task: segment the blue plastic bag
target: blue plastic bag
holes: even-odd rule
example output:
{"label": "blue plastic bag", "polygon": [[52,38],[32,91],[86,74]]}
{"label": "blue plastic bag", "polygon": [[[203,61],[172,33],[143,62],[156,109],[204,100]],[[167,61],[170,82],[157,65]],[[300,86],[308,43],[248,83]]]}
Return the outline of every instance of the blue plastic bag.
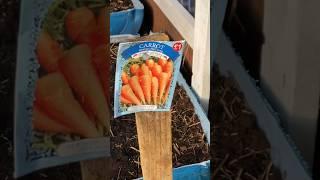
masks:
{"label": "blue plastic bag", "polygon": [[112,35],[127,34],[137,34],[139,31],[142,24],[143,19],[144,15],[144,7],[142,3],[138,0],[132,0],[132,2],[134,6],[134,8],[122,11],[116,12],[112,12],[110,16],[110,34]]}
{"label": "blue plastic bag", "polygon": [[[179,168],[175,168],[173,172],[173,180],[210,180],[210,161],[206,161],[204,162],[198,163],[180,167]],[[136,180],[143,180],[143,178],[140,178]]]}
{"label": "blue plastic bag", "polygon": [[210,180],[210,161],[205,161],[205,162],[194,164],[189,165],[174,169],[173,175],[173,179],[176,180]]}

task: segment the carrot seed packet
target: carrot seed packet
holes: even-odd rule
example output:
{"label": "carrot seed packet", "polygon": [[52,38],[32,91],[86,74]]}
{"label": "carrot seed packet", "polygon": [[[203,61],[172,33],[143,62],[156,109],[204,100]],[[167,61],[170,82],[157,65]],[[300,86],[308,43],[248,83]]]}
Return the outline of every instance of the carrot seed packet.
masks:
{"label": "carrot seed packet", "polygon": [[115,83],[114,106],[114,116],[116,117],[136,112],[151,111],[169,111],[170,109],[178,74],[185,45],[185,41],[144,41],[142,42],[136,42],[120,43],[118,52]]}

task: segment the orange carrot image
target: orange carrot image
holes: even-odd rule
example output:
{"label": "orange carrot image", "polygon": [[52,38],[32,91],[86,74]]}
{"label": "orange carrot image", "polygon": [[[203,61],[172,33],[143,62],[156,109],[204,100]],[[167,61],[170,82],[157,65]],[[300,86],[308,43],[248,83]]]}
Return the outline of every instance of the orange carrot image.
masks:
{"label": "orange carrot image", "polygon": [[107,56],[107,45],[102,45],[95,49],[95,50],[93,53],[92,60],[95,66],[95,68],[97,72],[101,83],[103,88],[103,91],[107,101],[109,101],[110,97],[109,96],[109,73],[110,75],[109,66],[109,61],[108,63],[109,58]]}
{"label": "orange carrot image", "polygon": [[42,108],[44,112],[61,124],[63,124],[72,130],[76,134],[89,138],[96,137],[100,136],[94,124],[89,119],[86,113],[82,109],[80,105],[76,100],[73,95],[71,90],[67,82],[61,74],[59,72],[55,73],[52,73],[43,77],[38,80],[36,84],[35,95],[37,105]]}
{"label": "orange carrot image", "polygon": [[121,103],[126,104],[132,104],[132,102],[121,95],[120,98]]}
{"label": "orange carrot image", "polygon": [[87,105],[86,107],[90,107],[90,111],[94,114],[99,123],[104,127],[109,127],[108,120],[110,118],[110,114],[106,100],[103,92],[103,88],[101,84],[91,61],[91,52],[90,48],[86,45],[77,45],[64,54],[66,55],[59,61],[59,67],[61,71],[64,75],[68,82],[72,88],[76,93]]}
{"label": "orange carrot image", "polygon": [[141,105],[141,104],[140,100],[136,97],[130,86],[131,85],[125,85],[123,86],[122,87],[121,92],[121,96],[122,96],[126,99],[133,103],[133,104],[140,105]]}
{"label": "orange carrot image", "polygon": [[134,76],[130,78],[129,81],[130,86],[137,97],[141,100],[144,105],[145,103],[145,99],[143,91],[140,85],[138,76]]}
{"label": "orange carrot image", "polygon": [[127,74],[128,73],[122,72],[121,77],[123,84],[128,84],[129,82],[129,78]]}
{"label": "orange carrot image", "polygon": [[152,59],[148,59],[147,61],[146,59],[146,63],[149,68],[152,69],[155,64],[155,63]]}
{"label": "orange carrot image", "polygon": [[136,75],[138,74],[140,68],[138,64],[133,64],[130,66],[130,70],[131,74]]}
{"label": "orange carrot image", "polygon": [[152,76],[148,75],[142,75],[144,76],[140,76],[140,81],[141,87],[143,91],[145,98],[148,104],[151,104],[151,87]]}
{"label": "orange carrot image", "polygon": [[82,7],[71,11],[68,13],[65,19],[65,25],[67,33],[71,40],[72,40],[78,43],[82,42],[86,42],[87,37],[93,35],[91,34],[97,31],[97,24],[94,13],[88,8],[86,7]]}
{"label": "orange carrot image", "polygon": [[156,64],[155,64],[153,68],[151,69],[152,73],[153,76],[158,77],[160,76],[158,75],[160,75],[162,71],[162,67],[160,65]]}
{"label": "orange carrot image", "polygon": [[159,77],[159,101],[162,102],[161,100],[163,95],[164,95],[165,89],[166,88],[169,81],[169,74],[164,72],[162,72]]}
{"label": "orange carrot image", "polygon": [[145,64],[142,64],[140,68],[141,71],[139,73],[140,76],[145,75],[150,75],[151,76],[149,67]]}
{"label": "orange carrot image", "polygon": [[152,97],[154,104],[157,104],[158,103],[157,99],[158,101],[158,95],[159,83],[157,78],[156,77],[152,77],[152,83],[151,81],[152,85],[152,88],[151,86],[152,92]]}
{"label": "orange carrot image", "polygon": [[60,133],[67,134],[72,132],[72,129],[61,123],[56,120],[53,119],[43,112],[41,111],[37,105],[34,105],[33,110],[33,116],[32,120],[33,128],[40,131],[55,133]]}
{"label": "orange carrot image", "polygon": [[171,78],[168,82],[165,93],[163,98],[163,102],[164,104],[167,100],[170,90]]}
{"label": "orange carrot image", "polygon": [[173,72],[174,66],[174,65],[172,61],[168,61],[164,67],[164,70],[163,71],[168,73],[169,75],[169,77],[171,77]]}
{"label": "orange carrot image", "polygon": [[163,69],[166,64],[167,62],[167,60],[163,58],[159,58],[158,61],[158,63]]}
{"label": "orange carrot image", "polygon": [[52,72],[57,71],[58,67],[58,61],[63,55],[63,51],[60,47],[57,41],[54,40],[50,35],[50,34],[45,31],[42,31],[38,39],[38,43],[36,48],[37,58],[39,62],[40,65],[48,72]]}

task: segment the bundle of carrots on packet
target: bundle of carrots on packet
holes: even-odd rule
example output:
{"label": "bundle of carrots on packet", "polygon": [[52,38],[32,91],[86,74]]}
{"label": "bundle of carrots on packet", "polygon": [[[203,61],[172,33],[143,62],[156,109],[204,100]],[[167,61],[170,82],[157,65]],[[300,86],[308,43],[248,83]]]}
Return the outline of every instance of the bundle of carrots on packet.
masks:
{"label": "bundle of carrots on packet", "polygon": [[142,64],[136,63],[130,65],[128,72],[123,71],[121,75],[122,83],[120,100],[122,104],[127,106],[134,105],[158,105],[165,104],[169,94],[170,86],[174,68],[174,65],[172,60],[161,57],[160,58],[152,57],[147,58]]}
{"label": "bundle of carrots on packet", "polygon": [[36,83],[34,108],[33,109],[33,128],[41,132],[69,134],[75,134],[85,138],[89,138],[103,136],[104,132],[108,132],[107,127],[109,127],[108,120],[111,115],[107,103],[109,98],[108,89],[109,68],[107,54],[108,49],[107,44],[106,22],[107,8],[102,8],[99,14],[95,15],[88,7],[80,7],[67,13],[65,20],[65,33],[68,38],[72,40],[73,46],[69,49],[64,49],[44,28],[40,33],[36,49],[37,59],[42,70],[47,72],[39,78]]}

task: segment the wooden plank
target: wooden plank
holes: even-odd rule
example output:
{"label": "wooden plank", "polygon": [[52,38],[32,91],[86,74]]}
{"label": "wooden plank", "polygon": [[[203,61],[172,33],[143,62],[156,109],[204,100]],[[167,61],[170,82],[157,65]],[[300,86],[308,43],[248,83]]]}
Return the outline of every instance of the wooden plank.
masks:
{"label": "wooden plank", "polygon": [[283,125],[293,138],[305,158],[309,163],[312,168],[315,150],[315,140],[317,129],[320,88],[320,63],[319,59],[320,55],[320,45],[319,47],[320,38],[319,34],[320,28],[320,24],[313,21],[315,17],[319,17],[318,13],[318,9],[320,2],[316,0],[312,0],[307,3],[303,0],[286,0],[282,1],[272,0],[267,0],[265,4],[264,30],[266,39],[262,54],[261,75],[261,85],[263,90],[281,116]]}
{"label": "wooden plank", "polygon": [[[157,3],[153,0],[146,0],[142,2],[144,2],[145,10],[145,24],[148,26],[152,26],[151,30],[154,32],[162,32],[168,34],[171,39],[174,40],[180,40],[185,39],[182,35],[177,29],[169,20],[162,10],[158,7]],[[187,72],[191,77],[192,71],[192,63],[193,51],[191,47],[187,41],[188,44],[186,49],[184,53],[185,59],[183,66]]]}
{"label": "wooden plank", "polygon": [[176,0],[165,0],[167,1],[159,0],[154,0],[154,1],[160,9],[172,24],[184,38],[193,49],[194,41],[194,27],[195,21],[191,14]]}
{"label": "wooden plank", "polygon": [[[111,167],[112,161],[110,157],[103,157],[98,159],[92,160],[81,161],[80,163],[81,167],[82,180],[104,180],[111,179]],[[106,49],[107,54],[106,59],[109,63],[110,54],[109,56],[110,36],[110,20],[109,13],[107,13],[106,16],[106,37],[107,42],[105,42],[107,46]],[[110,130],[110,124],[111,116],[110,119],[106,119],[108,122],[109,127],[106,127],[106,129]],[[105,108],[109,108],[109,109],[111,113],[111,107],[107,107]],[[107,132],[107,136],[109,136],[109,132]],[[110,100],[110,98],[107,99]],[[108,83],[110,82],[105,82]]]}
{"label": "wooden plank", "polygon": [[139,147],[141,162],[142,171],[144,179],[157,180],[172,180],[172,145],[171,122],[171,112],[143,112],[141,113],[136,113],[136,120],[138,137]]}
{"label": "wooden plank", "polygon": [[209,100],[210,94],[210,0],[202,0],[200,1],[196,1],[195,18],[194,42],[193,49],[193,60],[194,58],[192,69],[193,73],[192,80],[192,86],[196,92],[200,99],[200,102],[206,112],[208,111]]}

